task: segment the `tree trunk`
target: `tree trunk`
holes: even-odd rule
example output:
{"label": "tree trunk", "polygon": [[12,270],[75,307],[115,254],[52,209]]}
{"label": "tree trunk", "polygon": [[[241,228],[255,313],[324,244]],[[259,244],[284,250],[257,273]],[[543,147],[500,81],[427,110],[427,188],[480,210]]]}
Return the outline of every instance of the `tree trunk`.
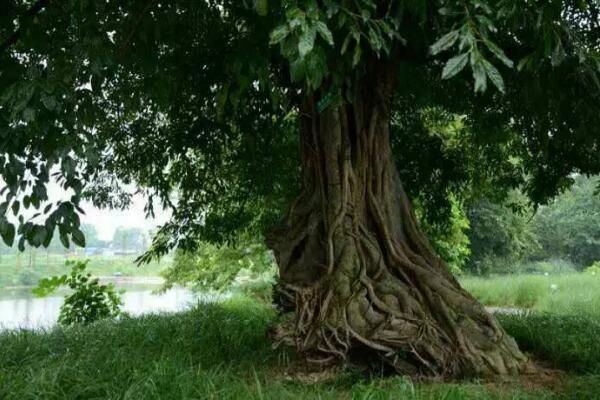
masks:
{"label": "tree trunk", "polygon": [[301,152],[303,171],[303,191],[282,223],[269,235],[268,243],[275,253],[280,273],[280,295],[287,296],[295,307],[294,319],[280,328],[278,336],[292,344],[311,362],[320,366],[351,361],[358,355],[383,359],[400,373],[451,376],[519,373],[523,370],[526,360],[514,341],[471,295],[461,288],[446,266],[434,252],[419,228],[409,201],[402,187],[391,153],[389,141],[390,110],[394,71],[390,68],[373,68],[362,82],[354,85],[354,101],[318,112],[314,96],[307,96],[301,108]]}

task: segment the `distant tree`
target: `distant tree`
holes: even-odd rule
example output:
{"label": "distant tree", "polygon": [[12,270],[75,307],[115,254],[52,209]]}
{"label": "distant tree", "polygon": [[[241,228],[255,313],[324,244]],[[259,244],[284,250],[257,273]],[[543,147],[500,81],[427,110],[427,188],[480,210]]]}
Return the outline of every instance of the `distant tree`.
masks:
{"label": "distant tree", "polygon": [[113,248],[118,249],[124,253],[131,251],[141,252],[147,250],[142,246],[145,242],[145,236],[143,230],[139,228],[118,227],[115,231],[113,235],[112,242]]}
{"label": "distant tree", "polygon": [[595,262],[600,260],[600,197],[596,192],[599,178],[589,178],[582,176],[578,176],[571,190],[566,191],[547,206],[541,207],[534,220],[534,226],[542,248],[542,256],[546,258],[561,258],[570,260],[581,267],[588,266]]}
{"label": "distant tree", "polygon": [[[477,177],[496,176],[494,192],[521,184],[534,202],[544,202],[569,185],[572,172],[600,173],[600,57],[600,13],[597,0],[408,0],[254,0],[158,1],[5,0],[0,17],[0,175],[7,186],[0,191],[0,235],[9,244],[49,245],[56,229],[63,244],[85,245],[79,219],[81,198],[90,199],[95,205],[116,207],[128,204],[127,183],[135,182],[148,197],[147,214],[159,203],[170,209],[173,218],[161,228],[143,262],[177,247],[192,249],[202,238],[215,242],[233,241],[242,233],[268,231],[267,244],[275,254],[279,269],[278,298],[290,298],[297,314],[278,329],[280,339],[295,345],[310,363],[320,367],[357,360],[383,360],[401,373],[451,376],[469,374],[508,374],[525,370],[526,358],[492,315],[463,290],[422,233],[408,196],[422,204],[425,216],[451,214],[450,196]],[[462,120],[470,129],[462,135],[431,134],[431,116]],[[73,197],[48,206],[47,183],[55,178]],[[36,219],[25,218],[27,208],[42,211]],[[24,217],[16,224],[4,216],[10,213]]]}
{"label": "distant tree", "polygon": [[85,241],[86,247],[101,247],[104,243],[99,239],[97,231],[95,226],[91,224],[81,224],[81,230],[85,236]]}
{"label": "distant tree", "polygon": [[[492,272],[510,272],[510,266],[516,262],[521,262],[528,257],[533,257],[539,249],[538,239],[532,221],[534,210],[527,206],[523,195],[514,192],[505,202],[499,204],[484,198],[475,201],[468,205],[467,214],[470,224],[470,228],[467,233],[469,238],[471,254],[466,267],[470,272],[481,274]],[[494,271],[490,270],[496,264],[503,264],[503,268]]]}

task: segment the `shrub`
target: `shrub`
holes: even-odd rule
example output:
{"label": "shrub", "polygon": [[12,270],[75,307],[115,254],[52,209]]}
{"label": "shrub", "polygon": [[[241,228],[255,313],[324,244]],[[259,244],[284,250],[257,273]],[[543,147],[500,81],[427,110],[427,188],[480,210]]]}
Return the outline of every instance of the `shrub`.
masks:
{"label": "shrub", "polygon": [[180,250],[176,251],[173,264],[160,274],[165,278],[165,283],[161,290],[167,290],[175,285],[186,286],[196,290],[226,290],[238,284],[257,281],[270,281],[276,272],[273,254],[262,243],[256,240],[240,241],[236,246],[216,245],[204,242],[199,243],[196,250],[192,252]]}
{"label": "shrub", "polygon": [[33,292],[37,296],[43,297],[55,291],[58,287],[67,286],[73,291],[67,295],[60,311],[58,322],[63,325],[81,324],[85,325],[102,319],[113,318],[121,314],[120,308],[122,304],[121,298],[112,284],[104,285],[99,284],[98,278],[92,278],[90,274],[85,272],[88,261],[67,261],[66,266],[72,266],[70,275],[55,276],[41,280]]}
{"label": "shrub", "polygon": [[585,272],[592,275],[600,276],[600,261],[597,261],[592,264],[592,265],[585,269]]}

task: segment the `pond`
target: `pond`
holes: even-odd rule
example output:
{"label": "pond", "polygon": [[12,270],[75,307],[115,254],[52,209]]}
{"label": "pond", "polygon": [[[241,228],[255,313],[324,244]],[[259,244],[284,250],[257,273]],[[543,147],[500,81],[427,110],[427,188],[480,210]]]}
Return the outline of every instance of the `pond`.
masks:
{"label": "pond", "polygon": [[[0,329],[30,329],[49,328],[56,324],[63,300],[63,295],[59,293],[43,298],[37,298],[31,293],[31,289],[22,289],[12,290],[0,289]],[[146,313],[171,312],[183,311],[200,300],[200,296],[185,288],[173,288],[162,294],[157,294],[153,291],[159,286],[145,285],[117,285],[117,289],[126,290],[122,295],[123,303],[123,311],[133,315],[138,315]],[[210,300],[215,298],[203,295],[202,300]]]}

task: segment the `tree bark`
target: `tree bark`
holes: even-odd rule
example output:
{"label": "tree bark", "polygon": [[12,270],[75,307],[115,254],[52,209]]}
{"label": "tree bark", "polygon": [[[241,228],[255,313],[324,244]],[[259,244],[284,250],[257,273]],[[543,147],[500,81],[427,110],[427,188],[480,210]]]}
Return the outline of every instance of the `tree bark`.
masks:
{"label": "tree bark", "polygon": [[279,330],[280,339],[292,343],[307,360],[317,365],[351,362],[358,357],[383,359],[400,373],[415,375],[457,376],[518,373],[523,370],[526,360],[513,339],[507,335],[492,315],[460,286],[421,232],[392,158],[389,141],[390,109],[394,75],[394,68],[377,66],[372,68],[361,82],[354,85],[353,101],[318,112],[314,95],[307,96],[301,108],[301,153],[303,172],[303,191],[280,226],[274,228],[267,241],[277,259],[280,276],[279,294],[288,298],[295,306],[294,318]]}

